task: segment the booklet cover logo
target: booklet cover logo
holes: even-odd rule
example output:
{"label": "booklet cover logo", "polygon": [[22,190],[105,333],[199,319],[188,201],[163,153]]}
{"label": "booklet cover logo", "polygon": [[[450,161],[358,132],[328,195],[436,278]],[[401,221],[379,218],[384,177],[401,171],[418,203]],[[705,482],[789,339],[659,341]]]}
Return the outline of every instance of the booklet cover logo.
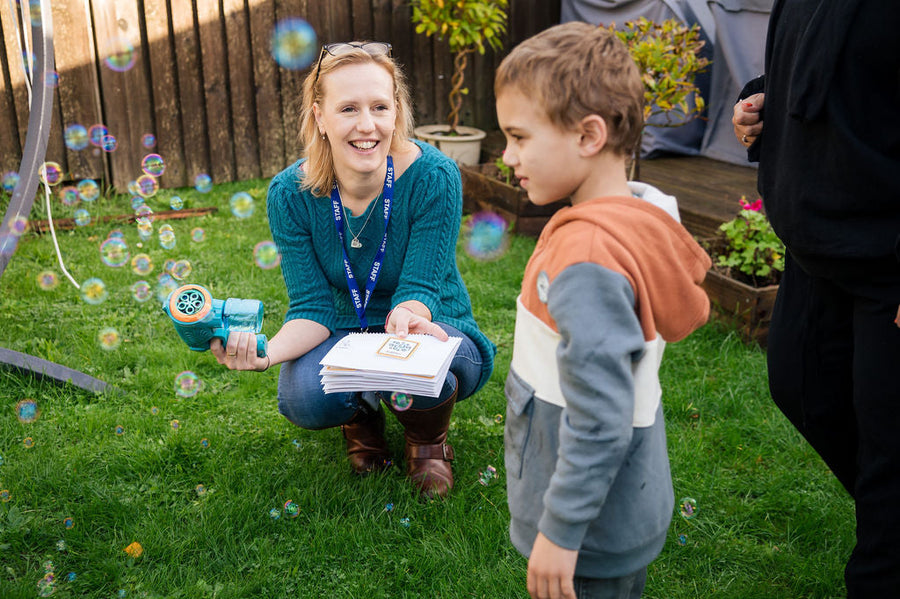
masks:
{"label": "booklet cover logo", "polygon": [[408,359],[419,346],[419,342],[414,341],[407,339],[402,339],[394,337],[389,337],[376,352],[379,355],[402,359]]}

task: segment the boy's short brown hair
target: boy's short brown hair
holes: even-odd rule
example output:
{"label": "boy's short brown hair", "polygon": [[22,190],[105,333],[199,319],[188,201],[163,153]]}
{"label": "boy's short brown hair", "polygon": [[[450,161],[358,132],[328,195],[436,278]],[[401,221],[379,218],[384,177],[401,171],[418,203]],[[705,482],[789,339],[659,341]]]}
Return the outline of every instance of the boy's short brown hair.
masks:
{"label": "boy's short brown hair", "polygon": [[644,90],[639,71],[627,48],[615,34],[604,28],[580,22],[570,22],[552,27],[522,42],[502,61],[496,73],[494,85],[496,95],[511,87],[539,102],[553,123],[564,129],[573,129],[586,115],[597,114],[606,121],[608,128],[608,147],[616,153],[629,155],[638,147],[644,122]]}

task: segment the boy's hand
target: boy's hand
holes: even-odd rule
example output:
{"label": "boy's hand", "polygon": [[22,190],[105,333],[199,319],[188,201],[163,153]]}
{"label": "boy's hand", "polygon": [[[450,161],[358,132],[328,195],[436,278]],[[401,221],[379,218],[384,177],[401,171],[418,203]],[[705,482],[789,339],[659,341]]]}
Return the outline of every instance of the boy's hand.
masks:
{"label": "boy's hand", "polygon": [[574,588],[574,574],[578,551],[565,549],[555,544],[539,532],[532,549],[528,564],[527,577],[527,586],[530,596],[534,599],[576,599]]}

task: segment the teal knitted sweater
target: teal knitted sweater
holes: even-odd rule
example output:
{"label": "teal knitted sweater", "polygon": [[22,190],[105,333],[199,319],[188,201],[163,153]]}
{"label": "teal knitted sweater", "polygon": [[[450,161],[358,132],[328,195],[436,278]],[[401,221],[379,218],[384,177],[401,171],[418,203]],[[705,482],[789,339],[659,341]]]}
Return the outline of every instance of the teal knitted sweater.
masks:
{"label": "teal knitted sweater", "polygon": [[[473,317],[470,298],[457,267],[455,253],[462,212],[462,194],[459,170],[455,163],[430,145],[416,141],[422,153],[395,182],[385,257],[376,286],[366,309],[366,317],[370,324],[381,325],[392,307],[407,300],[421,301],[431,312],[433,321],[449,324],[469,336],[483,355],[483,368],[479,388],[486,382],[492,372],[495,347],[479,329]],[[281,267],[290,301],[284,322],[300,318],[314,321],[331,330],[360,327],[348,289],[339,238],[336,231],[329,197],[316,197],[308,190],[301,191],[299,182],[303,175],[299,160],[274,177],[268,188],[267,209],[270,230],[282,256]],[[345,246],[351,267],[362,292],[384,234],[383,204],[380,194],[359,217],[348,214],[350,230],[359,235],[362,248],[350,248],[351,235],[345,230]]]}

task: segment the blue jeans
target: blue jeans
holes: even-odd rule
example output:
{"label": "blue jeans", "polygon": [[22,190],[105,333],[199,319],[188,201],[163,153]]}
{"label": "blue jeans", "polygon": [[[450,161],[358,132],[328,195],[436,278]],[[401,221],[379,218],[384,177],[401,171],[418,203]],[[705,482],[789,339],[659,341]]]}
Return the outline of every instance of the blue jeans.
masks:
{"label": "blue jeans", "polygon": [[646,582],[647,568],[645,567],[636,572],[619,578],[605,579],[575,577],[574,582],[575,594],[578,599],[638,599],[642,595]]}
{"label": "blue jeans", "polygon": [[[358,331],[354,329],[339,329],[325,341],[302,356],[281,366],[278,389],[278,405],[280,413],[297,426],[307,429],[323,429],[338,426],[349,421],[359,408],[360,402],[368,400],[372,407],[377,407],[377,394],[367,392],[362,394],[350,392],[324,393],[318,374],[321,368],[319,362],[334,345],[349,333]],[[448,398],[458,389],[457,402],[471,395],[477,387],[482,371],[482,357],[475,343],[468,337],[452,326],[438,322],[439,326],[449,335],[463,338],[451,364],[450,369],[439,397],[414,396],[413,409],[424,410],[437,406]],[[385,397],[390,397],[390,389],[379,393]]]}

